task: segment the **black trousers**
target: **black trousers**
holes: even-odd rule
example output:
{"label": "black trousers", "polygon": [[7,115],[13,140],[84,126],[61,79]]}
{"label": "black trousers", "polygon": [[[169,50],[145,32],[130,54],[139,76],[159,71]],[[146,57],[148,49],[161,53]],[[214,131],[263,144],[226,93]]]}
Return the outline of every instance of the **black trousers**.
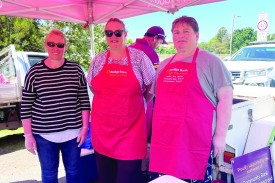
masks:
{"label": "black trousers", "polygon": [[120,160],[108,157],[101,154],[95,151],[95,156],[97,167],[99,179],[99,183],[141,183],[143,182],[142,178],[141,165],[142,160],[141,159],[135,160]]}

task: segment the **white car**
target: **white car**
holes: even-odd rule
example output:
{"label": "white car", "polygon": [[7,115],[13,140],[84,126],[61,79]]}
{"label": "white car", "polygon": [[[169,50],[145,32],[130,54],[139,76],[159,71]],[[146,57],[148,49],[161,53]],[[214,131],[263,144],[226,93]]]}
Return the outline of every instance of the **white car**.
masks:
{"label": "white car", "polygon": [[266,42],[254,42],[249,44],[253,44],[242,48],[234,54],[232,58],[225,62],[226,66],[231,73],[232,80],[234,84],[250,85],[259,86],[265,86],[269,87],[271,86],[275,87],[275,41],[268,41]]}

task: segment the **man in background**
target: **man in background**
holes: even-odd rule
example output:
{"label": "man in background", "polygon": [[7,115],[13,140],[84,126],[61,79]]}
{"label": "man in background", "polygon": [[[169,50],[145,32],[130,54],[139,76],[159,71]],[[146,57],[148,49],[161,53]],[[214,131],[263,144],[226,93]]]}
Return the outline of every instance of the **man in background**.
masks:
{"label": "man in background", "polygon": [[149,57],[153,65],[156,70],[159,64],[159,58],[156,52],[155,53],[155,49],[159,47],[160,44],[167,44],[167,42],[165,40],[165,33],[163,29],[159,26],[154,26],[150,28],[149,28],[145,34],[143,38],[140,38],[136,39],[136,42],[129,46],[138,49],[142,51]]}

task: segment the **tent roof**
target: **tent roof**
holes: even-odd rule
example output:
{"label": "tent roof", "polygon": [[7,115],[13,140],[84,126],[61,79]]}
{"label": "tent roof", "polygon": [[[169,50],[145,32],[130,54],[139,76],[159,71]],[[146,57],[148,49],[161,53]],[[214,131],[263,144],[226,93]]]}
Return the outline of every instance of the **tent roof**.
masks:
{"label": "tent roof", "polygon": [[97,24],[106,22],[110,18],[114,17],[122,19],[139,15],[151,13],[156,12],[161,12],[174,13],[180,9],[186,7],[222,1],[225,0],[0,0],[0,15],[9,16],[24,17],[28,18],[41,19],[61,21],[79,23]]}

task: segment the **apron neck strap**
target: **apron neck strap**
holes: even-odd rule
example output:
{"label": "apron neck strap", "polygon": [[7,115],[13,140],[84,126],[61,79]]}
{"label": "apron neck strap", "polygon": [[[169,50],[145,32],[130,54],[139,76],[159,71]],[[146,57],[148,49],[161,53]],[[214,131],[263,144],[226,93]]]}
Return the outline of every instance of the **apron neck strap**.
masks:
{"label": "apron neck strap", "polygon": [[128,66],[132,65],[131,64],[130,60],[130,56],[129,52],[128,47],[125,47],[126,52],[127,56]]}
{"label": "apron neck strap", "polygon": [[172,61],[176,55],[177,54],[173,55],[171,59],[170,60],[167,65],[169,65]]}
{"label": "apron neck strap", "polygon": [[197,47],[192,60],[192,63],[195,63],[199,50],[199,48]]}
{"label": "apron neck strap", "polygon": [[[131,63],[130,62],[130,56],[129,52],[128,47],[125,47],[127,57],[128,65],[128,67]],[[108,60],[110,56],[110,50],[108,50],[106,58],[105,64],[108,64]]]}
{"label": "apron neck strap", "polygon": [[[193,56],[192,63],[195,63],[199,50],[199,48],[197,47]],[[167,65],[170,64],[176,55],[176,53],[170,60]]]}
{"label": "apron neck strap", "polygon": [[108,59],[110,56],[110,50],[108,50],[107,53],[105,64],[108,64]]}

